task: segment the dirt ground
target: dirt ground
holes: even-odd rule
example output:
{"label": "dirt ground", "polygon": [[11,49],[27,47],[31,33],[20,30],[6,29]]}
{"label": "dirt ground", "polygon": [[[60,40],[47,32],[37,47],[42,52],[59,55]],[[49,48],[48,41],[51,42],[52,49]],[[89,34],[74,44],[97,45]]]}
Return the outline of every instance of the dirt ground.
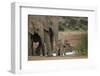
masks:
{"label": "dirt ground", "polygon": [[73,47],[76,47],[77,46],[81,39],[81,35],[86,33],[84,32],[72,31],[74,32],[59,32],[58,34],[58,38],[60,41],[61,39],[63,43],[65,39],[66,40],[67,40],[69,44]]}
{"label": "dirt ground", "polygon": [[28,59],[29,61],[36,60],[55,60],[68,59],[87,59],[89,57],[85,56],[77,56],[79,55],[75,56],[76,55],[72,56],[57,56],[53,57],[43,56],[29,56]]}

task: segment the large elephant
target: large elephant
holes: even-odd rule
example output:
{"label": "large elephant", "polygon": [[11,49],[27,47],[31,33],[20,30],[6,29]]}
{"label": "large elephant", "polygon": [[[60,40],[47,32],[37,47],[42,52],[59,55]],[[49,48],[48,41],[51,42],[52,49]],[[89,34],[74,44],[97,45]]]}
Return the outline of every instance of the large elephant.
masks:
{"label": "large elephant", "polygon": [[[54,48],[55,43],[56,44],[58,37],[58,21],[57,17],[51,16],[35,16],[29,15],[28,18],[28,55],[30,56],[35,55],[39,55],[40,56],[41,55],[46,56],[44,55],[52,56],[52,54],[55,49]],[[33,42],[39,42],[39,46],[36,48],[36,52],[34,53],[33,45],[34,47]],[[43,48],[47,47],[46,48],[46,49]]]}

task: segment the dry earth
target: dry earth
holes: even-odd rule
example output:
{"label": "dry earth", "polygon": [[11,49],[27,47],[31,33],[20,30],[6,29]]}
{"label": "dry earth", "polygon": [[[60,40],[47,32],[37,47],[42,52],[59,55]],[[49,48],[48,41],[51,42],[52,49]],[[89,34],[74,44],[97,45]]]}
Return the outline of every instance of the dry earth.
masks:
{"label": "dry earth", "polygon": [[58,37],[58,39],[62,40],[63,43],[65,39],[66,40],[67,40],[69,44],[73,47],[76,47],[80,41],[81,39],[81,35],[86,33],[84,32],[80,32],[74,31],[76,32],[59,32]]}
{"label": "dry earth", "polygon": [[85,56],[74,55],[72,56],[57,56],[53,57],[43,56],[29,56],[28,59],[29,61],[36,60],[55,60],[68,59],[87,59],[89,57]]}

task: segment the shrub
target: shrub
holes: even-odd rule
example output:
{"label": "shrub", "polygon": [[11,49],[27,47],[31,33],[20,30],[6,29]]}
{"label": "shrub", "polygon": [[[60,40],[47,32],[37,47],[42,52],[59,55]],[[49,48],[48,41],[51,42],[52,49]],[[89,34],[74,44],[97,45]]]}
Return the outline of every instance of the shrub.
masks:
{"label": "shrub", "polygon": [[81,40],[76,49],[79,51],[79,54],[86,55],[88,54],[88,37],[87,33],[81,35]]}

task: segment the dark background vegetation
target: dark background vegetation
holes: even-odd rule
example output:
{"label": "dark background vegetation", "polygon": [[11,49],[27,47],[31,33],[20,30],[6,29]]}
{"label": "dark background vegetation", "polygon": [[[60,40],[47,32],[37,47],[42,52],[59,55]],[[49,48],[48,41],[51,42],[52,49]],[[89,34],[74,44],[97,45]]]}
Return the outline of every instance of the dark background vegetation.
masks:
{"label": "dark background vegetation", "polygon": [[59,23],[59,30],[62,31],[70,31],[68,30],[72,31],[70,30],[75,31],[87,31],[88,27],[87,29],[88,23],[88,18],[86,17],[72,17],[68,16],[70,17],[66,16],[68,17],[62,17],[62,19]]}

